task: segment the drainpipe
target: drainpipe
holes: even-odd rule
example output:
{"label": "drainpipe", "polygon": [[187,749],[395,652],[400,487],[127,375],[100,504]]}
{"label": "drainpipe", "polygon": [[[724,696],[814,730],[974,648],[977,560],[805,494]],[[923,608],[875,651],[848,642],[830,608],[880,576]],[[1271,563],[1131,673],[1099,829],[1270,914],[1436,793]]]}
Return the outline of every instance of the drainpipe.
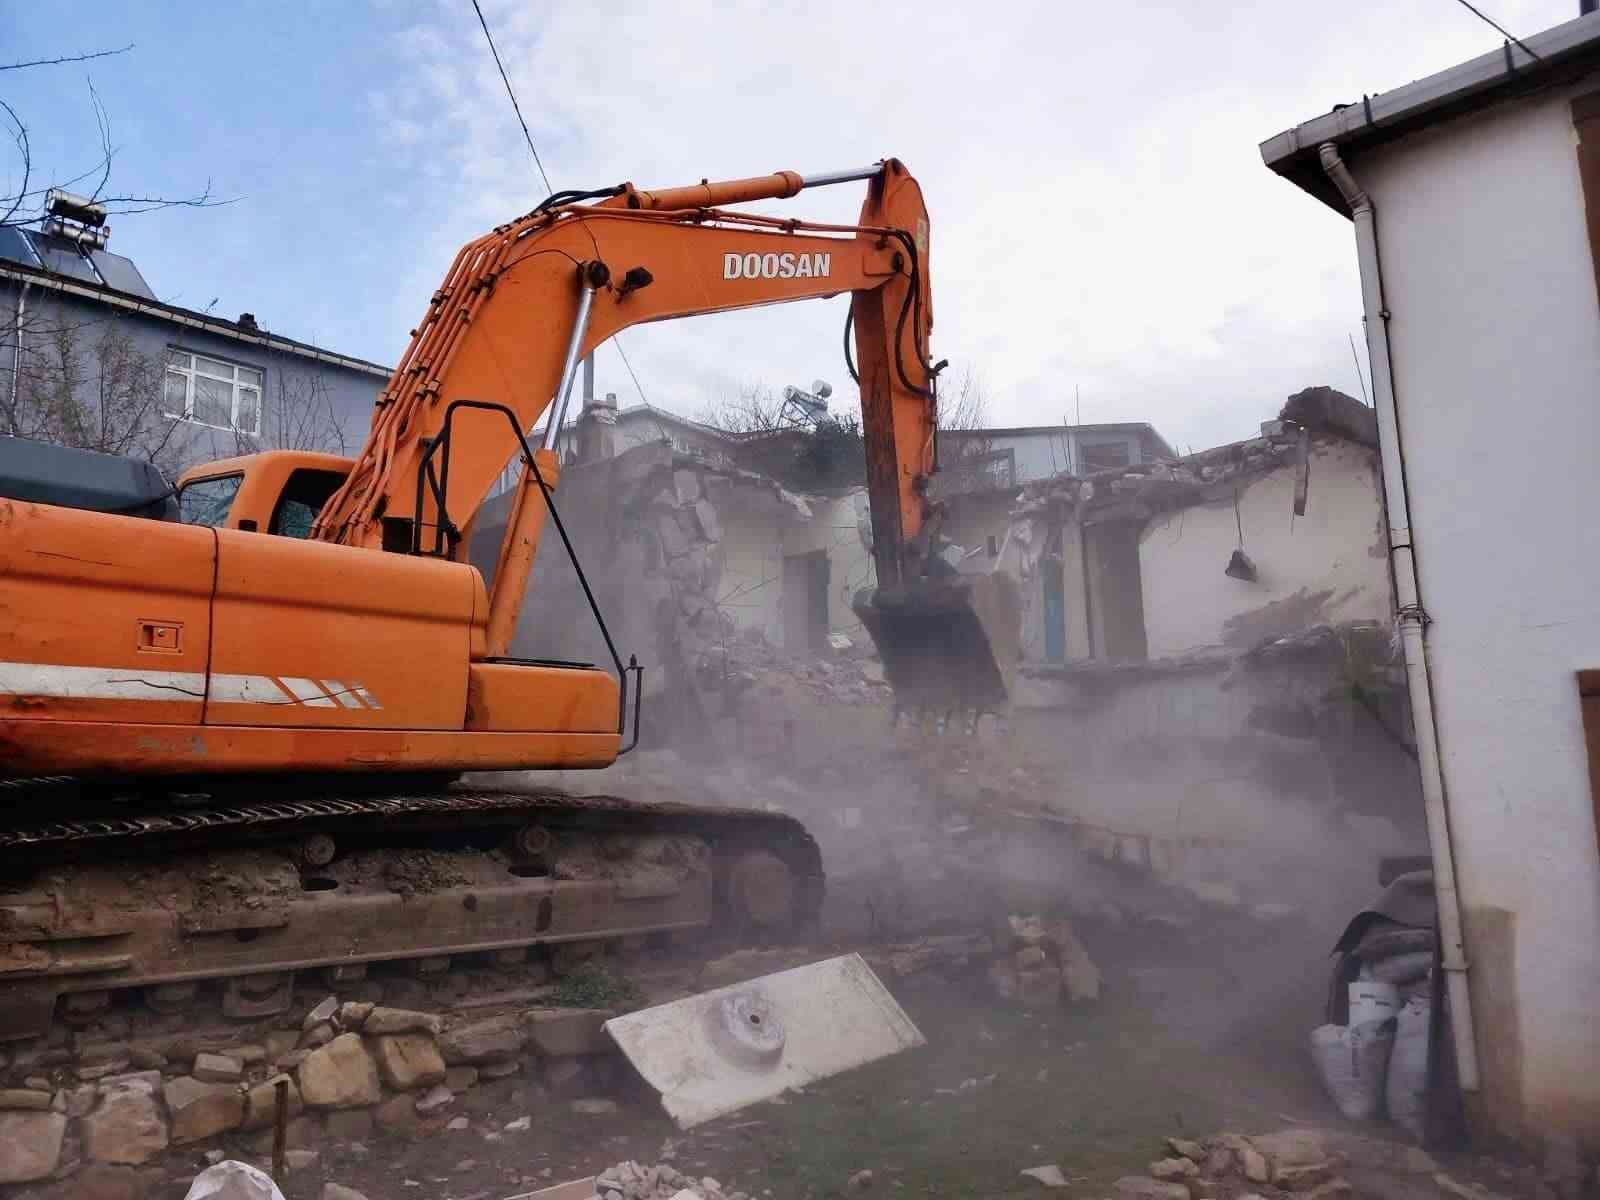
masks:
{"label": "drainpipe", "polygon": [[18,432],[17,421],[20,381],[20,364],[22,352],[22,328],[25,315],[27,297],[32,282],[24,279],[20,284],[17,303],[14,313],[14,340],[10,406],[12,428],[8,432],[15,436]]}
{"label": "drainpipe", "polygon": [[1385,302],[1373,199],[1359,186],[1331,141],[1320,146],[1321,165],[1350,208],[1355,228],[1371,377],[1378,425],[1392,569],[1418,757],[1437,900],[1442,965],[1445,975],[1459,1082],[1464,1092],[1478,1091],[1479,1070],[1447,808],[1424,639],[1428,618],[1421,604],[1412,546],[1408,500],[1388,335],[1389,312]]}

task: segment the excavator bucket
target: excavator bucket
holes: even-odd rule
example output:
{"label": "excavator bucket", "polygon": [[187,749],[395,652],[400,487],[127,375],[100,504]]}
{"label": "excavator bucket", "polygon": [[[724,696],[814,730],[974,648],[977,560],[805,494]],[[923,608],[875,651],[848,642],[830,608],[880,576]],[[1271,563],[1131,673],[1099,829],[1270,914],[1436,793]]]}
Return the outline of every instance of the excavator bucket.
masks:
{"label": "excavator bucket", "polygon": [[1020,652],[1021,603],[1016,581],[1008,574],[997,572],[915,580],[909,584],[863,589],[854,597],[853,609],[871,635],[884,665],[885,675],[901,708],[955,711],[1000,709],[1008,701]]}

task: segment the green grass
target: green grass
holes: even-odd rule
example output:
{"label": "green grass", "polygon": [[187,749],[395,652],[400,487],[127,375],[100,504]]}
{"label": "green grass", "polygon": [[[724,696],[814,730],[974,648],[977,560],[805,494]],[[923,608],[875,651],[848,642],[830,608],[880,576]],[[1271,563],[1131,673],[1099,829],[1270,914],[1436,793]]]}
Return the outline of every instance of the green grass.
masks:
{"label": "green grass", "polygon": [[611,971],[601,962],[591,961],[580,964],[559,978],[551,991],[550,1000],[554,1006],[593,1009],[614,1009],[626,1012],[642,1007],[646,1000],[643,991],[632,981]]}

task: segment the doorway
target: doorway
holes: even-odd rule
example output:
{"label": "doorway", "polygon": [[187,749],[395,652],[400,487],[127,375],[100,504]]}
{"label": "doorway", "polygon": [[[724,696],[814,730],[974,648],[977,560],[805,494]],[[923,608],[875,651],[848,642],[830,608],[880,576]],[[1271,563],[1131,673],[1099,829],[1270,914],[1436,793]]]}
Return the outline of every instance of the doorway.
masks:
{"label": "doorway", "polygon": [[794,653],[819,653],[827,651],[830,562],[825,550],[784,557],[782,599],[785,648]]}

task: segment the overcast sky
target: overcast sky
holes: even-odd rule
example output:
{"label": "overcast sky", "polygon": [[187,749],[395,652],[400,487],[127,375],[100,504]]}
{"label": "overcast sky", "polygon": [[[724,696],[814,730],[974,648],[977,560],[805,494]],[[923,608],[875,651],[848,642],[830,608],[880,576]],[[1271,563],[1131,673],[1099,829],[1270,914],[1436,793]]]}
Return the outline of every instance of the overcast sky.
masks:
{"label": "overcast sky", "polygon": [[[482,1],[553,186],[671,185],[790,168],[806,173],[899,156],[921,180],[931,213],[936,355],[977,370],[987,386],[990,425],[1070,422],[1080,393],[1082,421],[1149,420],[1177,446],[1199,448],[1249,435],[1294,390],[1321,382],[1358,392],[1348,335],[1360,340],[1359,300],[1350,225],[1263,167],[1258,142],[1365,92],[1381,92],[1499,46],[1501,38],[1454,0],[1371,0],[1359,6],[1279,0],[1124,5],[817,1],[801,4]],[[206,186],[239,202],[211,210],[178,209],[117,220],[110,247],[133,258],[161,298],[231,317],[249,309],[265,328],[385,363],[395,360],[457,247],[544,196],[469,0],[198,4],[85,0],[66,23],[47,5],[0,5],[0,63],[135,42],[128,54],[84,64],[0,73],[0,94],[28,121],[39,170],[62,179],[92,164],[97,145],[86,79],[104,99],[118,148],[111,191],[187,194]],[[839,299],[634,329],[623,340],[649,401],[692,415],[741,387],[829,380],[851,405],[839,343],[845,300]],[[1523,37],[1575,16],[1578,0],[1486,0],[1478,5]],[[852,220],[860,205],[859,184],[763,206],[821,219]],[[598,355],[599,385],[630,405],[640,396],[611,347]],[[0,184],[15,186],[16,161],[0,157]]]}

